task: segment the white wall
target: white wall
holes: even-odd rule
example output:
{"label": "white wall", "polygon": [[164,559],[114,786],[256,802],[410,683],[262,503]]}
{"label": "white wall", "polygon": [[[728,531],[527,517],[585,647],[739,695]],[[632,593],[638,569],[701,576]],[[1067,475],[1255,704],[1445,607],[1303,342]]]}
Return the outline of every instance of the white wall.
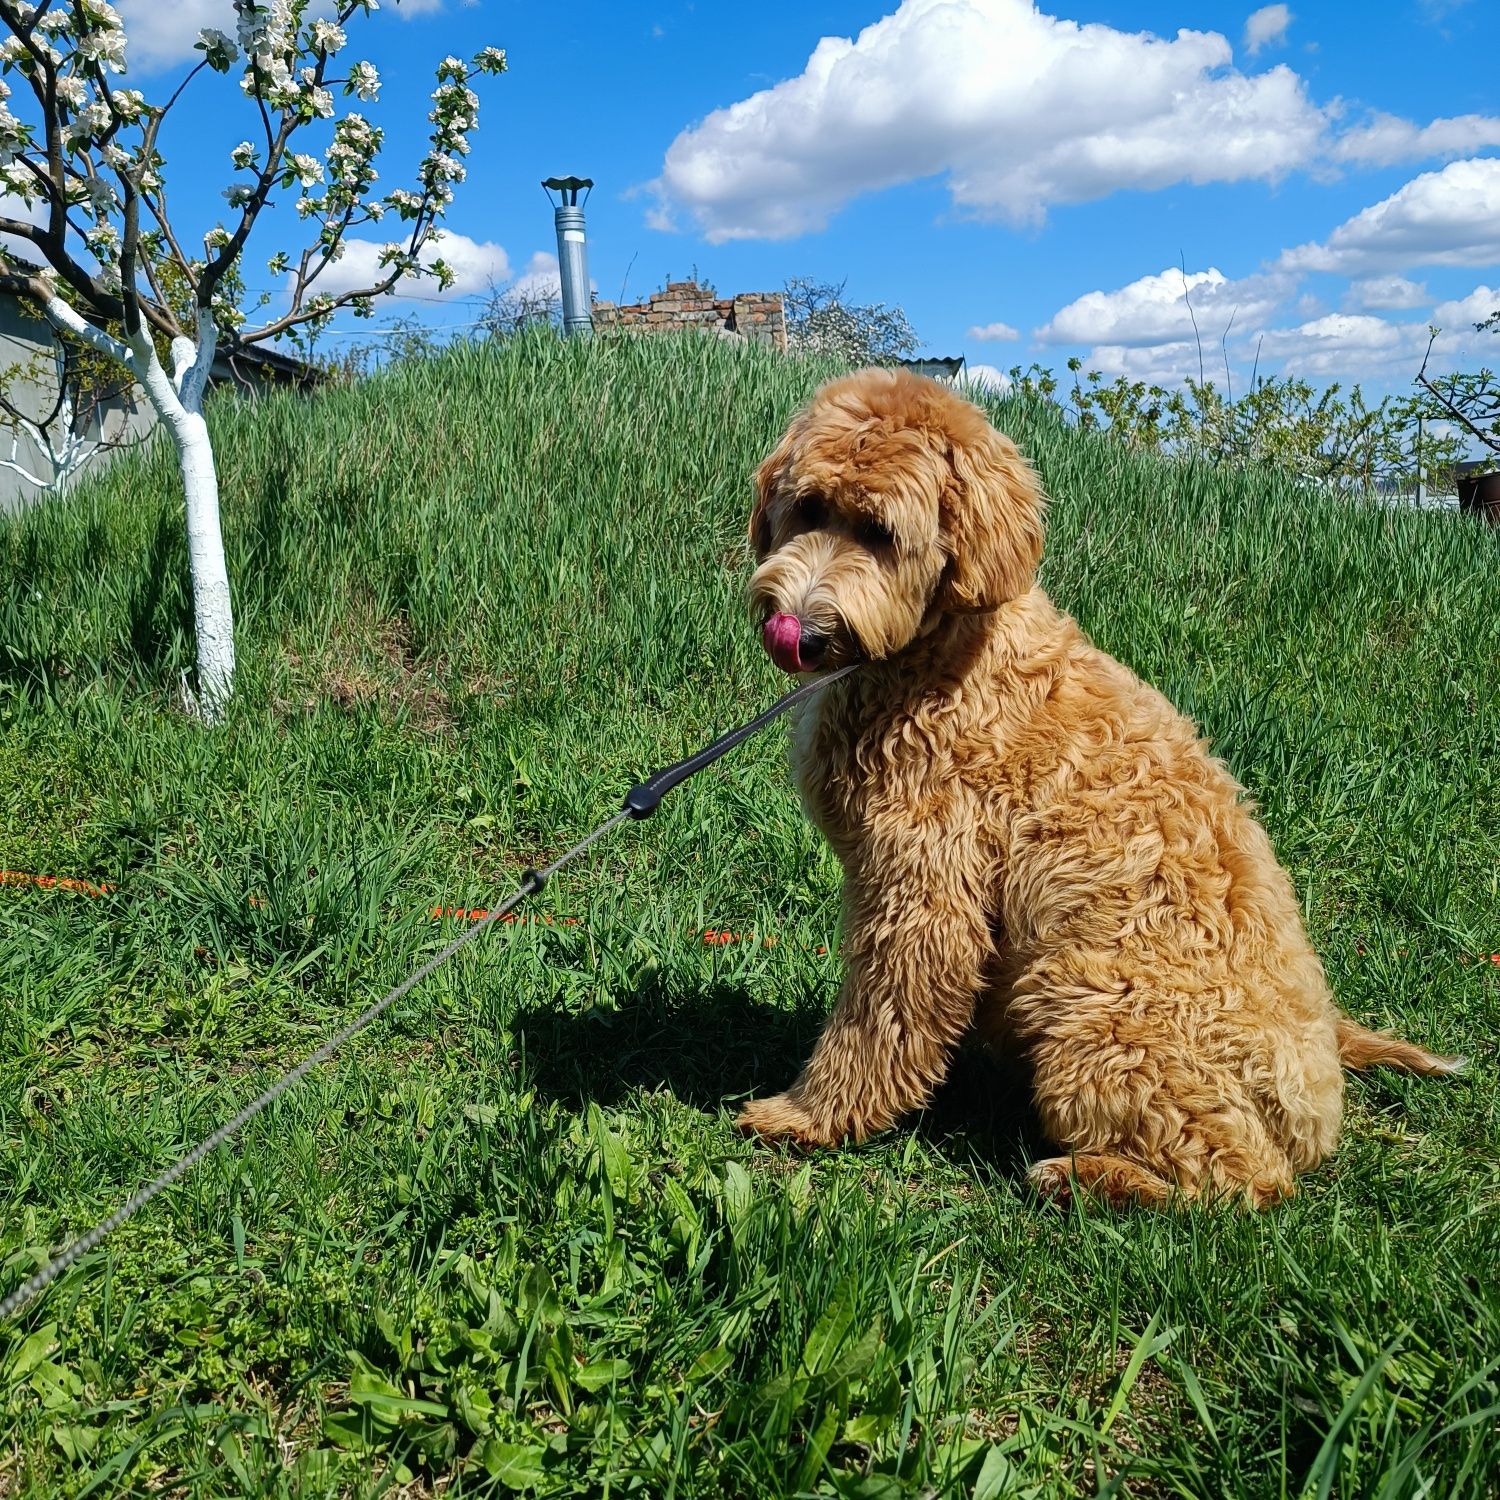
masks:
{"label": "white wall", "polygon": [[[6,399],[27,415],[38,418],[50,410],[56,394],[52,370],[53,335],[46,322],[31,318],[18,298],[0,293],[0,379]],[[156,422],[141,393],[134,390],[94,412],[87,437],[97,440],[102,424],[111,442],[136,442],[150,433]],[[39,497],[37,488],[11,470],[0,468],[0,513],[14,512]],[[31,474],[50,478],[51,469],[46,456],[24,432],[20,434],[16,458]],[[9,459],[16,430],[5,423],[0,412],[0,459]],[[42,376],[38,381],[19,376],[14,366],[29,367],[35,361]],[[85,469],[107,462],[113,453],[102,449],[87,462]]]}

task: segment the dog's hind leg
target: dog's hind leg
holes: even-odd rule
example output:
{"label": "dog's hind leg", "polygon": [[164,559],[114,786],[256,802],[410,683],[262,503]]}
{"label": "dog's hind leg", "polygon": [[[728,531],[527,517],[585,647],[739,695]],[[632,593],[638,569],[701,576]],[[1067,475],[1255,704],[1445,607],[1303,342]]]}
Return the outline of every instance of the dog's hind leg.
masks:
{"label": "dog's hind leg", "polygon": [[1257,1163],[1226,1157],[1216,1161],[1206,1174],[1168,1177],[1120,1153],[1106,1151],[1045,1159],[1034,1164],[1026,1175],[1036,1192],[1059,1203],[1068,1203],[1076,1191],[1114,1206],[1164,1207],[1200,1198],[1238,1200],[1260,1210],[1293,1195],[1293,1174],[1288,1161],[1262,1161]]}
{"label": "dog's hind leg", "polygon": [[1164,987],[1089,992],[1054,973],[1044,992],[1023,983],[1019,1004],[1023,1043],[1031,1060],[1034,1100],[1043,1128],[1063,1153],[1032,1168],[1031,1182],[1047,1195],[1068,1197],[1075,1188],[1114,1203],[1164,1204],[1202,1199],[1233,1199],[1262,1208],[1292,1193],[1294,1172],[1289,1147],[1298,1144],[1308,1166],[1332,1148],[1342,1083],[1331,1044],[1314,1088],[1300,1072],[1293,1092],[1302,1111],[1293,1130],[1282,1105],[1273,1108],[1275,1078],[1255,1060],[1255,1040],[1220,1019],[1232,1011],[1224,994],[1210,991],[1196,996]]}
{"label": "dog's hind leg", "polygon": [[955,849],[941,880],[935,882],[930,871],[902,870],[898,862],[883,863],[878,882],[851,877],[846,888],[845,955],[848,971],[837,1003],[801,1076],[787,1093],[748,1104],[736,1122],[742,1130],[767,1138],[788,1138],[806,1146],[831,1145],[850,1137],[858,1140],[891,1126],[903,1114],[922,1107],[946,1073],[951,1052],[970,1025],[993,948],[987,917],[972,892],[979,888],[954,873],[961,864]]}

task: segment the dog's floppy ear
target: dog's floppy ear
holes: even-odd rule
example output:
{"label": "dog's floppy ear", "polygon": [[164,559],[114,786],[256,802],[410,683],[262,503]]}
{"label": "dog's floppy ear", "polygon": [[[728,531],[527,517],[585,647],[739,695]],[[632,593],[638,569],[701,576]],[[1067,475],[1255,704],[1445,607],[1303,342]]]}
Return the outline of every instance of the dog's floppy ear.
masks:
{"label": "dog's floppy ear", "polygon": [[791,464],[792,457],[801,438],[804,425],[803,417],[801,412],[791,423],[775,449],[758,467],[754,476],[756,495],[749,521],[749,539],[758,561],[764,560],[772,545],[772,529],[769,513],[769,505]]}
{"label": "dog's floppy ear", "polygon": [[1035,472],[1013,443],[981,418],[962,438],[950,434],[948,460],[953,480],[942,504],[942,523],[948,544],[949,562],[939,604],[949,611],[970,612],[993,608],[1030,590],[1042,554],[1044,499]]}

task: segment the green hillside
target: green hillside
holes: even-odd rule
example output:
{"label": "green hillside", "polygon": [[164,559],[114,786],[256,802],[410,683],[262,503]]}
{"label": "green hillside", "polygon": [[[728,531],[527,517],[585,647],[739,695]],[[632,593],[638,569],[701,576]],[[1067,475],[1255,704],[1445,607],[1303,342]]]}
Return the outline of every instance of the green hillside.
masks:
{"label": "green hillside", "polygon": [[[613,837],[524,910],[535,919],[493,928],[0,1333],[0,1495],[702,1495],[1486,1496],[1500,1462],[1500,536],[1476,522],[1337,499],[1273,476],[1144,462],[1040,409],[997,403],[993,415],[1037,462],[1053,500],[1044,582],[1099,641],[1192,712],[1260,804],[1342,1004],[1358,1018],[1474,1060],[1453,1082],[1377,1074],[1351,1081],[1344,1146],[1281,1210],[1160,1215],[1039,1206],[1021,1176],[1040,1144],[1015,1080],[967,1058],[928,1115],[873,1143],[804,1160],[742,1142],[730,1125],[736,1101],[791,1081],[836,990],[839,869],[797,809],[779,725]],[[0,1292],[7,1291],[460,929],[435,909],[486,907],[616,808],[630,782],[744,718],[783,690],[742,607],[750,470],[825,370],[708,338],[563,343],[531,336],[404,366],[349,388],[213,408],[241,674],[226,724],[206,730],[174,706],[192,657],[186,550],[170,454],[134,453],[66,501],[0,524],[0,869],[110,884],[108,895],[0,884]]]}

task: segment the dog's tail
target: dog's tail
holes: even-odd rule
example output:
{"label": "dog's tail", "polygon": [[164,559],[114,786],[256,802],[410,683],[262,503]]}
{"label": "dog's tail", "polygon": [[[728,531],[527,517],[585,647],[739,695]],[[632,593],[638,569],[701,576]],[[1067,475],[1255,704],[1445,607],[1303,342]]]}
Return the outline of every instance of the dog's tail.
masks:
{"label": "dog's tail", "polygon": [[1342,1014],[1337,1021],[1337,1037],[1341,1062],[1347,1068],[1358,1070],[1374,1065],[1383,1065],[1424,1075],[1449,1075],[1463,1070],[1468,1062],[1465,1058],[1438,1055],[1385,1032],[1371,1031]]}

